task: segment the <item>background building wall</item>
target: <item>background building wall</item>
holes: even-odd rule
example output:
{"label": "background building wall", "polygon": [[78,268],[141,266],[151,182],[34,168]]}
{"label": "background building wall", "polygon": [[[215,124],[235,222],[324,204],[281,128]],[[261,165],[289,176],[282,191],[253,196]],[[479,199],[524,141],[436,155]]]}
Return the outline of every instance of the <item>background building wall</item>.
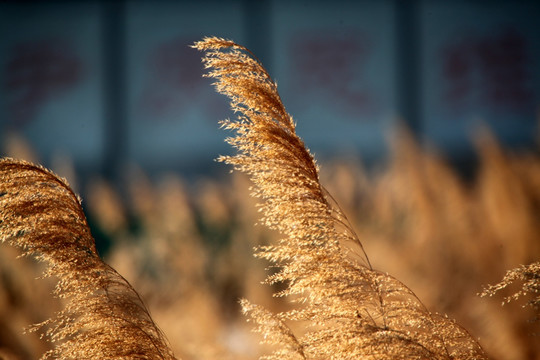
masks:
{"label": "background building wall", "polygon": [[232,39],[252,49],[276,80],[286,107],[298,123],[298,133],[320,158],[360,153],[368,163],[384,157],[389,130],[404,122],[424,144],[433,144],[452,159],[460,161],[471,157],[471,136],[485,123],[508,146],[532,146],[537,133],[540,86],[540,27],[535,23],[540,6],[532,1],[277,1],[235,1],[130,1],[0,2],[0,146],[16,133],[28,139],[46,165],[54,154],[67,154],[82,171],[101,171],[114,178],[125,164],[136,163],[151,172],[173,169],[188,172],[206,172],[216,154],[229,152],[216,121],[231,116],[225,97],[215,93],[208,79],[202,78],[201,55],[189,47],[194,41],[213,35]]}

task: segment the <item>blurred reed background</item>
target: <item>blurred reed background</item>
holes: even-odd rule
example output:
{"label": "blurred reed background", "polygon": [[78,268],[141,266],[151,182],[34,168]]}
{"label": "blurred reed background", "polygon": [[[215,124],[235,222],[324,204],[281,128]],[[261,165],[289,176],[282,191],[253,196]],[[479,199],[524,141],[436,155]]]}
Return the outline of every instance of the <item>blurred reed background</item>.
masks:
{"label": "blurred reed background", "polygon": [[[478,298],[485,285],[499,281],[508,269],[540,259],[540,163],[538,143],[538,115],[540,92],[540,27],[536,24],[540,6],[532,1],[273,1],[48,1],[0,2],[0,154],[41,163],[65,177],[81,196],[101,255],[139,290],[179,357],[184,359],[255,358],[261,349],[241,314],[237,300],[242,296],[276,311],[285,307],[262,282],[267,264],[252,257],[252,247],[275,240],[277,235],[254,223],[259,219],[246,178],[212,161],[217,155],[230,153],[216,122],[231,115],[225,98],[216,94],[203,74],[199,53],[187,46],[208,35],[231,38],[253,50],[276,80],[287,110],[299,121],[298,133],[321,162],[322,181],[343,208],[361,238],[375,268],[389,272],[409,286],[430,309],[453,316],[472,333],[495,359],[539,359],[538,324],[527,321],[535,316],[517,302],[501,307],[502,297]],[[50,297],[51,281],[34,279],[41,274],[41,266],[28,259],[16,260],[17,252],[8,246],[0,247],[0,359],[36,359],[48,346],[34,333],[22,335],[24,326],[47,319],[60,302]]]}

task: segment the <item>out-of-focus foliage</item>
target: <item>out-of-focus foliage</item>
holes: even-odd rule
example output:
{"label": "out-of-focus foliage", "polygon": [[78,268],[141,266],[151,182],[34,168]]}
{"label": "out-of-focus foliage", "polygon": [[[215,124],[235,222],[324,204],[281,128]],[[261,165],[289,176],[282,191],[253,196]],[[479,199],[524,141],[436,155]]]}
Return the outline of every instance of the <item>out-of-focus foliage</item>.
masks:
{"label": "out-of-focus foliage", "polygon": [[[336,161],[321,164],[321,181],[340,205],[361,239],[374,267],[393,274],[414,291],[430,310],[445,313],[455,318],[476,338],[494,359],[522,359],[540,357],[539,323],[529,321],[536,316],[532,308],[521,306],[533,298],[527,295],[502,307],[502,302],[521,288],[519,283],[511,285],[492,297],[482,298],[477,295],[488,285],[499,282],[507,271],[540,260],[540,158],[537,153],[504,151],[493,139],[483,135],[477,139],[479,162],[474,176],[465,180],[439,156],[424,151],[408,136],[400,132],[394,138],[389,162],[374,172],[367,172],[358,161]],[[150,180],[141,170],[131,173],[127,203],[108,182],[97,178],[88,182],[81,192],[94,231],[111,244],[104,258],[137,289],[146,303],[154,320],[166,334],[177,356],[184,359],[244,358],[254,359],[261,351],[241,313],[238,298],[244,297],[276,312],[287,308],[281,299],[270,299],[271,289],[259,283],[265,278],[264,268],[269,264],[253,258],[251,248],[277,239],[278,235],[254,224],[259,218],[254,201],[249,195],[247,179],[240,173],[218,179],[206,178],[190,182],[175,174],[162,175]],[[0,355],[7,359],[36,359],[48,347],[35,333],[23,334],[23,327],[44,320],[59,308],[58,300],[48,295],[53,289],[51,281],[33,280],[42,273],[42,267],[25,258],[16,260],[17,250],[2,245],[0,252]],[[40,306],[36,308],[34,300],[37,296]]]}

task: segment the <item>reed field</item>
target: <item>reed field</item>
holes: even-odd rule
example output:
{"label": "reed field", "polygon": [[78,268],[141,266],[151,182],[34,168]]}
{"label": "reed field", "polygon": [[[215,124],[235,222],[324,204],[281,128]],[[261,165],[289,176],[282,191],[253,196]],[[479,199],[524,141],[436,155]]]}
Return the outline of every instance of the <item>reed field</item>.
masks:
{"label": "reed field", "polygon": [[[218,92],[228,96],[240,118],[222,122],[228,141],[239,154],[218,159],[237,169],[229,175],[186,180],[174,172],[151,178],[140,169],[132,169],[122,190],[98,176],[79,182],[82,203],[69,185],[54,173],[26,161],[0,159],[0,266],[0,360],[24,360],[44,357],[64,359],[327,359],[540,359],[540,156],[538,151],[507,151],[487,129],[475,136],[477,162],[474,172],[465,177],[433,151],[424,150],[405,129],[397,129],[389,138],[389,158],[377,168],[366,170],[359,159],[336,159],[317,164],[296,132],[293,121],[283,105],[271,77],[247,49],[224,39],[210,38],[197,43]],[[10,156],[38,162],[36,157],[14,145],[7,151]],[[79,181],[69,166],[52,170],[67,176],[73,186]]]}

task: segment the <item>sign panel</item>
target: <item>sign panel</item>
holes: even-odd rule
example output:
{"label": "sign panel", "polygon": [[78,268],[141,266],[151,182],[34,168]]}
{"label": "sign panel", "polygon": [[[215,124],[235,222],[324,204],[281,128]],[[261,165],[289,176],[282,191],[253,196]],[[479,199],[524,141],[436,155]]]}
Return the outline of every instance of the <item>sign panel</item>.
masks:
{"label": "sign panel", "polygon": [[428,65],[423,68],[423,107],[424,127],[427,137],[448,150],[458,153],[481,126],[486,125],[495,132],[502,141],[508,143],[533,143],[536,132],[538,104],[540,96],[540,45],[536,14],[540,13],[540,5],[524,2],[513,2],[492,4],[488,2],[457,2],[431,1],[424,4],[422,15],[423,64]]}
{"label": "sign panel", "polygon": [[0,101],[0,117],[1,135],[4,139],[14,133],[24,136],[46,162],[52,154],[61,153],[88,164],[96,164],[100,162],[103,135],[102,90],[99,14],[98,5],[87,3],[65,3],[43,5],[32,3],[21,4],[0,4]]}
{"label": "sign panel", "polygon": [[202,53],[189,46],[206,36],[217,36],[242,41],[243,12],[240,2],[215,2],[210,5],[204,3],[172,2],[135,2],[128,5],[127,14],[127,45],[129,141],[129,159],[147,167],[172,167],[195,166],[199,163],[210,164],[217,154],[226,150],[223,131],[219,129],[218,121],[230,115],[227,98],[214,92],[210,79],[202,78],[203,68],[201,61]]}
{"label": "sign panel", "polygon": [[322,152],[359,151],[365,155],[372,155],[381,151],[385,146],[384,135],[387,129],[395,120],[395,58],[393,8],[391,1],[365,2],[335,1],[331,2],[321,2],[301,1],[289,2],[273,1],[273,72],[286,107],[298,122],[298,131],[313,150]]}

